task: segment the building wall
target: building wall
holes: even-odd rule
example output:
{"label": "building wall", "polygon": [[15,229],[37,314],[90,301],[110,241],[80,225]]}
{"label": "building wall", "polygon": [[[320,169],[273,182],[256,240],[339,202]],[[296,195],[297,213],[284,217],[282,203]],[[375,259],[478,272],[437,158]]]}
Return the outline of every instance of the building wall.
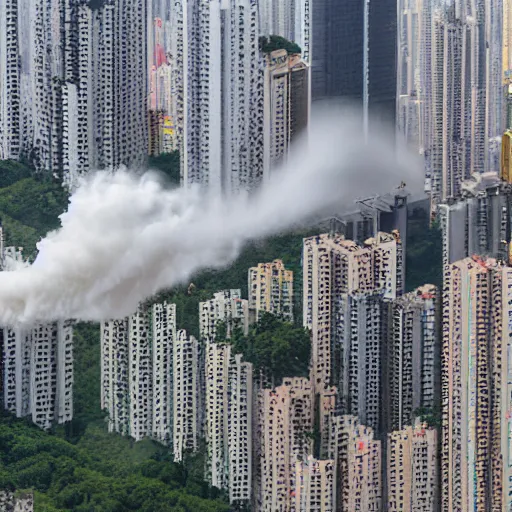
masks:
{"label": "building wall", "polygon": [[[351,347],[356,347],[359,342],[362,350],[374,350],[376,354],[380,353],[380,332],[378,300],[391,300],[397,297],[397,290],[401,290],[401,271],[397,255],[400,250],[398,239],[391,235],[378,233],[376,238],[370,239],[362,247],[338,235],[331,237],[326,234],[304,239],[303,260],[303,298],[304,326],[312,330],[312,374],[315,388],[318,392],[330,385],[339,385],[340,379],[345,382],[339,390],[341,394],[348,395],[347,380],[343,375],[349,373],[347,357]],[[361,318],[353,327],[349,322],[352,309],[355,316],[359,310]],[[375,327],[375,331],[365,330],[364,324],[366,320]],[[342,348],[345,354],[342,360]]]}
{"label": "building wall", "polygon": [[102,323],[101,348],[102,391],[101,400],[102,408],[108,412],[109,431],[131,436],[137,441],[148,437],[167,445],[173,444],[173,348],[176,341],[176,310],[174,304],[154,304],[151,308],[142,307],[127,319]]}
{"label": "building wall", "polygon": [[311,432],[314,424],[313,413],[313,387],[308,379],[300,378],[284,379],[282,385],[273,390],[265,389],[259,391],[258,396],[256,452],[258,458],[256,468],[255,509],[264,512],[279,510],[291,510],[293,497],[297,495],[295,472],[296,464],[299,460],[306,460],[312,449],[312,442],[303,433]]}
{"label": "building wall", "polygon": [[173,88],[177,97],[175,115],[178,141],[182,163],[182,182],[186,185],[198,184],[216,194],[223,192],[228,194],[251,189],[262,180],[262,135],[261,128],[263,121],[262,71],[259,63],[258,36],[258,6],[256,0],[238,0],[203,2],[196,0],[173,2],[171,17],[173,40],[171,44],[173,57]]}
{"label": "building wall", "polygon": [[331,436],[328,457],[336,461],[336,484],[338,490],[336,496],[336,511],[347,512],[357,510],[380,511],[382,501],[381,462],[381,446],[380,441],[375,441],[372,429],[359,424],[356,416],[333,416],[331,423]]}
{"label": "building wall", "polygon": [[238,289],[231,289],[222,291],[215,293],[213,299],[199,304],[200,326],[200,336],[202,340],[214,340],[219,322],[225,322],[226,326],[226,335],[229,337],[233,328],[238,325],[246,334],[248,330],[249,320],[248,301],[241,298],[241,291]]}
{"label": "building wall", "polygon": [[510,468],[508,453],[508,432],[506,428],[510,401],[508,367],[509,338],[508,307],[511,284],[510,268],[497,265],[495,260],[475,257],[465,259],[447,266],[445,273],[443,308],[443,372],[442,388],[443,410],[442,463],[442,507],[447,511],[466,509],[485,510],[489,508],[504,510],[509,506]]}
{"label": "building wall", "polygon": [[199,342],[192,336],[187,336],[186,331],[180,330],[177,334],[176,340],[173,346],[173,372],[172,376],[173,382],[173,446],[174,460],[180,463],[185,452],[197,452],[199,442],[201,413],[200,415],[201,397],[200,366],[201,362]]}
{"label": "building wall", "polygon": [[275,315],[281,316],[287,321],[293,323],[293,272],[285,269],[283,262],[279,259],[271,263],[261,263],[256,267],[250,268],[248,274],[249,305],[249,309],[256,311],[256,321],[264,310],[265,311]]}
{"label": "building wall", "polygon": [[440,369],[438,361],[440,355],[439,324],[440,319],[438,314],[439,298],[437,288],[431,285],[426,285],[399,298],[392,303],[392,319],[390,337],[388,344],[388,357],[389,393],[391,398],[390,419],[390,428],[396,430],[412,424],[415,413],[419,408],[433,410],[439,400]]}
{"label": "building wall", "polygon": [[435,512],[439,509],[438,458],[437,431],[417,422],[414,427],[409,426],[402,430],[393,432],[388,435],[387,471],[388,511],[393,512]]}
{"label": "building wall", "polygon": [[334,512],[336,509],[336,481],[335,462],[332,460],[316,460],[312,456],[308,456],[307,460],[296,463],[295,472],[296,477],[295,492],[295,506],[294,510],[304,512]]}
{"label": "building wall", "polygon": [[39,325],[27,331],[16,329],[4,328],[3,340],[4,407],[18,417],[30,417],[33,422],[41,428],[48,429],[55,423],[61,424],[72,420],[73,414],[73,339],[71,322],[60,322],[55,324]]}
{"label": "building wall", "polygon": [[212,343],[208,342],[206,348],[205,376],[206,388],[205,400],[206,404],[205,433],[207,451],[206,476],[211,485],[229,491],[230,503],[247,504],[252,496],[252,364],[242,362],[241,356],[232,354],[230,345]]}

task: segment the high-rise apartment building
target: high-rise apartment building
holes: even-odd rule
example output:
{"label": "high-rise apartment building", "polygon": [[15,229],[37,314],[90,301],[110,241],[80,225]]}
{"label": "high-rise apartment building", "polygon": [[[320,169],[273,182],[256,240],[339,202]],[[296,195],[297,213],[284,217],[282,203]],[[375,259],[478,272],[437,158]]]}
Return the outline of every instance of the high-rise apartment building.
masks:
{"label": "high-rise apartment building", "polygon": [[424,154],[426,149],[430,146],[431,69],[432,44],[431,23],[432,3],[427,0],[400,0],[398,4],[397,63],[397,112],[396,121],[397,131],[408,143],[412,149],[416,149],[420,154]]}
{"label": "high-rise apartment building", "polygon": [[380,428],[380,355],[383,336],[381,301],[395,299],[402,289],[401,244],[398,232],[393,235],[378,233],[376,237],[367,240],[363,247],[338,235],[330,236],[326,234],[304,239],[303,268],[304,326],[312,330],[312,356],[311,361],[313,385],[317,394],[330,385],[337,385],[346,412],[353,406],[355,415],[361,413],[360,421],[371,421],[370,426]]}
{"label": "high-rise apartment building", "polygon": [[254,0],[237,0],[204,2],[197,0],[178,0],[171,5],[173,72],[172,88],[176,96],[175,115],[178,143],[182,160],[182,182],[186,185],[199,184],[215,193],[224,192],[228,194],[250,189],[260,183],[263,173],[263,133],[261,129],[263,121],[263,72],[259,56],[259,36],[258,3]]}
{"label": "high-rise apartment building", "polygon": [[373,512],[380,511],[382,502],[381,451],[381,442],[375,440],[372,429],[359,424],[356,416],[333,416],[331,422],[331,434],[329,446],[329,459],[335,460],[336,468],[336,483],[337,489],[335,510],[341,512],[348,512],[357,510]]}
{"label": "high-rise apartment building", "polygon": [[[419,1],[413,2],[413,7],[426,22],[419,25],[418,45],[414,47],[420,54],[420,95],[423,134],[420,146],[426,157],[426,184],[432,198],[432,214],[436,213],[437,204],[461,197],[461,183],[473,174],[496,170],[499,162],[500,143],[499,138],[504,130],[502,60],[502,10],[500,2],[474,3],[465,0],[457,4],[426,4]],[[402,11],[403,16],[411,15],[406,5]],[[402,67],[400,80],[405,81],[404,69]],[[407,59],[407,47],[402,54]]]}
{"label": "high-rise apartment building", "polygon": [[74,186],[79,175],[93,168],[114,168],[141,164],[147,152],[147,2],[142,0],[107,0],[100,5],[66,0],[10,0],[3,4],[0,25],[0,66],[2,77],[0,81],[0,158],[26,157],[38,170],[47,170],[62,176],[67,186]]}
{"label": "high-rise apartment building", "polygon": [[256,477],[255,482],[255,496],[254,509],[263,512],[273,512],[277,510],[293,510],[293,504],[300,490],[296,488],[296,464],[302,460],[305,461],[312,452],[312,440],[306,434],[312,432],[314,427],[314,390],[309,380],[304,378],[292,378],[283,380],[282,385],[274,389],[261,389],[258,394],[258,409],[256,413],[255,454],[258,458],[255,462]]}
{"label": "high-rise apartment building", "polygon": [[288,322],[293,322],[293,272],[285,269],[284,263],[280,260],[275,260],[271,263],[261,263],[256,267],[250,268],[248,278],[249,302],[249,309],[255,312],[256,321],[263,312],[268,312],[275,315],[280,316]]}
{"label": "high-rise apartment building", "polygon": [[18,28],[17,24],[18,16],[18,0],[5,0],[0,6],[0,115],[0,159],[15,159],[19,158],[20,142],[20,103],[18,53]]}
{"label": "high-rise apartment building", "polygon": [[41,428],[48,429],[55,423],[64,423],[72,420],[73,414],[73,334],[71,322],[59,322],[46,325],[39,325],[28,330],[4,328],[2,332],[3,342],[3,400],[5,409],[20,417],[28,417]]}
{"label": "high-rise apartment building", "polygon": [[468,510],[508,510],[511,506],[512,488],[511,463],[508,428],[511,396],[510,348],[512,284],[512,268],[498,265],[495,260],[474,257],[462,260],[447,266],[445,273],[443,308],[442,396],[443,400],[442,465],[441,479],[443,511]]}
{"label": "high-rise apartment building", "polygon": [[106,322],[102,323],[101,342],[102,357],[101,362],[102,383],[101,396],[101,407],[108,412],[109,430],[133,437],[136,441],[149,437],[165,444],[171,444],[173,436],[173,387],[172,383],[173,347],[176,337],[175,304],[155,304],[149,309],[142,307],[128,319]]}
{"label": "high-rise apartment building", "polygon": [[264,62],[264,114],[263,125],[264,141],[263,166],[264,178],[268,179],[273,169],[285,163],[291,146],[300,136],[305,134],[309,119],[309,105],[310,101],[309,88],[309,77],[310,67],[297,55],[289,55],[285,49],[279,49],[265,55]]}
{"label": "high-rise apartment building", "polygon": [[390,304],[390,326],[387,347],[388,402],[390,419],[389,426],[390,430],[399,430],[412,424],[416,411],[421,408],[432,411],[440,399],[440,367],[438,362],[440,355],[440,335],[439,316],[440,298],[437,288],[432,285],[425,285],[397,299]]}
{"label": "high-rise apartment building", "polygon": [[332,460],[318,460],[309,455],[307,459],[296,463],[295,501],[293,510],[307,512],[334,512],[336,509],[336,479],[335,462]]}
{"label": "high-rise apartment building", "polygon": [[203,404],[201,400],[202,393],[201,364],[204,364],[201,355],[201,348],[197,340],[192,336],[188,336],[185,330],[178,330],[173,347],[172,379],[173,427],[173,449],[174,459],[177,463],[182,460],[185,452],[195,452],[198,448],[203,416]]}
{"label": "high-rise apartment building", "polygon": [[231,503],[244,504],[251,500],[252,488],[252,364],[242,362],[241,355],[232,355],[230,345],[213,343],[207,343],[205,366],[205,432],[207,451],[206,474],[210,484],[218,488],[228,490]]}
{"label": "high-rise apartment building", "polygon": [[224,322],[226,327],[226,334],[229,338],[233,328],[238,326],[247,334],[249,323],[249,305],[247,300],[241,298],[241,292],[238,288],[216,292],[211,300],[199,303],[200,325],[200,336],[202,340],[214,341],[219,322]]}
{"label": "high-rise apartment building", "polygon": [[392,432],[388,436],[387,459],[387,490],[388,494],[387,511],[392,512],[435,512],[439,510],[440,499],[438,477],[438,454],[437,431],[418,422],[413,426],[409,426],[402,430]]}
{"label": "high-rise apartment building", "polygon": [[512,198],[512,192],[509,184],[501,180],[496,173],[473,174],[471,179],[462,183],[461,188],[462,197],[459,201],[440,205],[438,209],[438,216],[442,232],[443,242],[443,265],[450,264],[469,256],[478,255],[485,255],[494,257],[504,261],[509,261],[509,250],[511,238]]}

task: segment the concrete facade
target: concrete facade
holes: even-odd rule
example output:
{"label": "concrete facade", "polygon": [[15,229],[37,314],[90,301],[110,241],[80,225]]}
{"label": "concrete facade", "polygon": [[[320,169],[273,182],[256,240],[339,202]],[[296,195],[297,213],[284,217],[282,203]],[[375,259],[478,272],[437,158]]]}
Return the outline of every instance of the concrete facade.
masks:
{"label": "concrete facade", "polygon": [[255,320],[257,320],[262,312],[268,312],[274,315],[282,316],[285,321],[293,323],[293,272],[285,269],[284,263],[280,260],[275,260],[271,263],[260,263],[257,267],[249,268],[248,279],[249,301],[249,309],[255,312]]}

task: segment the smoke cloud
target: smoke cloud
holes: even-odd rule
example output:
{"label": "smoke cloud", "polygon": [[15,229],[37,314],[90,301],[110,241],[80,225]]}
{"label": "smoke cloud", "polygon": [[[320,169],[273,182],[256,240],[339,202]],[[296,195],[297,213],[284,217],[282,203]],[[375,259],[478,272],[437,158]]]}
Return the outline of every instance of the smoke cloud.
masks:
{"label": "smoke cloud", "polygon": [[420,189],[422,177],[416,159],[389,137],[395,128],[373,123],[370,136],[364,140],[355,120],[357,114],[347,112],[343,117],[318,119],[311,125],[308,139],[299,141],[285,166],[275,172],[256,194],[249,196],[241,195],[229,200],[210,196],[197,189],[169,189],[158,174],[121,171],[115,173],[99,172],[89,175],[71,197],[68,211],[61,215],[61,228],[48,234],[38,245],[39,253],[34,263],[26,267],[15,265],[12,270],[0,272],[0,325],[19,325],[73,318],[96,321],[124,317],[134,312],[139,302],[164,289],[187,283],[195,273],[206,268],[220,268],[235,260],[247,242],[283,232],[318,217],[340,212],[344,206],[350,208],[357,197],[378,193],[387,193],[404,181],[412,193]]}

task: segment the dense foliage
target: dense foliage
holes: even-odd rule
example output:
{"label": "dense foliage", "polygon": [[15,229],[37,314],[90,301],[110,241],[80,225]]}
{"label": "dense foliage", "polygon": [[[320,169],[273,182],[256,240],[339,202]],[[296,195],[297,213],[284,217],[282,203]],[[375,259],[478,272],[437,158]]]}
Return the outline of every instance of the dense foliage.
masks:
{"label": "dense foliage", "polygon": [[[309,373],[309,365],[311,348],[310,335],[306,329],[294,326],[275,316],[265,312],[256,323],[250,327],[248,335],[244,335],[241,327],[235,328],[229,343],[233,345],[235,352],[243,354],[245,361],[253,363],[256,375],[261,369],[274,385],[279,385],[284,377],[307,377]],[[219,331],[216,337],[219,338]]]}
{"label": "dense foliage", "polygon": [[36,244],[46,233],[59,227],[60,222],[58,217],[67,209],[68,201],[68,195],[61,185],[47,177],[30,175],[30,169],[16,162],[6,161],[0,161],[0,217],[4,231],[5,245],[15,245],[24,248],[23,254],[27,258],[33,258],[35,254]]}
{"label": "dense foliage", "polygon": [[229,510],[228,506],[216,497],[217,491],[211,490],[204,484],[202,471],[170,462],[168,451],[162,446],[147,440],[137,443],[117,435],[106,433],[103,425],[90,424],[79,442],[75,445],[8,416],[2,416],[0,423],[0,488],[32,489],[36,492],[35,510],[41,512],[73,511],[80,512],[154,511],[205,512],[224,512]]}
{"label": "dense foliage", "polygon": [[260,50],[264,53],[270,53],[274,51],[284,49],[290,54],[301,54],[301,50],[300,46],[295,43],[290,41],[283,37],[275,35],[270,35],[270,37],[262,36],[259,39]]}
{"label": "dense foliage", "polygon": [[148,168],[158,170],[165,175],[170,184],[176,185],[180,185],[180,155],[178,150],[170,153],[163,153],[158,156],[148,157]]}

